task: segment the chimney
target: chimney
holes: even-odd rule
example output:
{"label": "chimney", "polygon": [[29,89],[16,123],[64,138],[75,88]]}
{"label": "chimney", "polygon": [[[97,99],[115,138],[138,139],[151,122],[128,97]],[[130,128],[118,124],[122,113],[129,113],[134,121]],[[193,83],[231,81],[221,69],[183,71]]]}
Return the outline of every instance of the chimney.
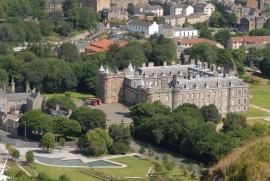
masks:
{"label": "chimney", "polygon": [[215,64],[211,64],[210,66],[211,72],[213,72],[217,71],[216,66]]}
{"label": "chimney", "polygon": [[31,92],[30,88],[30,84],[28,80],[28,78],[25,83],[25,88],[26,88],[25,92],[27,93]]}
{"label": "chimney", "polygon": [[190,71],[188,73],[188,80],[192,80],[193,78],[193,73],[194,72]]}
{"label": "chimney", "polygon": [[190,62],[190,64],[195,64],[195,59],[191,59]]}
{"label": "chimney", "polygon": [[208,62],[204,62],[203,65],[204,65],[204,69],[208,69]]}
{"label": "chimney", "polygon": [[167,62],[165,60],[163,63],[163,66],[167,66]]}

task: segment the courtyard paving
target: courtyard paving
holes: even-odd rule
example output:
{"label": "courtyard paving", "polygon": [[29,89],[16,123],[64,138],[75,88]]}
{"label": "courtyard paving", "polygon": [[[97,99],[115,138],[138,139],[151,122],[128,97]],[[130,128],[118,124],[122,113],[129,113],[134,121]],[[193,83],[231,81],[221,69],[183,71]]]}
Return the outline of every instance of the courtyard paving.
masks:
{"label": "courtyard paving", "polygon": [[107,116],[107,122],[108,126],[112,125],[113,124],[121,124],[122,122],[126,124],[131,124],[132,122],[132,120],[129,115],[130,111],[128,107],[122,104],[116,103],[114,104],[104,104],[96,106],[91,106],[91,108],[103,110]]}

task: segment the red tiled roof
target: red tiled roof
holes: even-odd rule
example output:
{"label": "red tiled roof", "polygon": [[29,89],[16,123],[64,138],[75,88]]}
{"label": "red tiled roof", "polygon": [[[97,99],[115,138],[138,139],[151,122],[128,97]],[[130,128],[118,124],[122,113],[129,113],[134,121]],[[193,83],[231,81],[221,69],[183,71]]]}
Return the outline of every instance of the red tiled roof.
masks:
{"label": "red tiled roof", "polygon": [[110,46],[115,43],[116,44],[117,44],[121,47],[127,44],[127,41],[119,41],[115,42],[112,40],[106,39],[102,39],[104,40],[97,41],[87,46],[86,45],[85,51],[90,53],[94,53],[99,52],[107,51]]}
{"label": "red tiled roof", "polygon": [[259,45],[264,43],[265,42],[269,42],[270,40],[270,36],[242,36],[240,37],[232,37],[230,38],[230,42],[235,43],[239,43],[254,44]]}
{"label": "red tiled roof", "polygon": [[223,47],[224,48],[221,44],[215,41],[204,38],[186,38],[178,40],[178,44],[181,45],[181,44],[184,45],[189,44],[191,45],[199,43],[206,43],[216,47],[221,48]]}

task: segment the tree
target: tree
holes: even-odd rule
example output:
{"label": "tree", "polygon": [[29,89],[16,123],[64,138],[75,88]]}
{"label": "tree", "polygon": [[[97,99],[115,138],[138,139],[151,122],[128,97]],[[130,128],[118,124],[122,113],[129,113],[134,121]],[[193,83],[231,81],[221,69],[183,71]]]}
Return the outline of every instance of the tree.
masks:
{"label": "tree", "polygon": [[34,156],[33,151],[29,150],[30,151],[27,151],[25,156],[26,158],[27,163],[31,165],[34,161]]}
{"label": "tree", "polygon": [[51,150],[54,149],[55,145],[55,135],[52,133],[45,133],[42,137],[40,144],[40,145],[42,148],[47,150],[47,152],[53,151]]}
{"label": "tree", "polygon": [[200,37],[208,39],[213,39],[212,32],[208,27],[209,26],[203,26],[200,30]]}
{"label": "tree", "polygon": [[11,156],[14,160],[18,160],[19,156],[20,158],[20,154],[19,150],[18,150],[14,148],[13,149],[12,147]]}
{"label": "tree", "polygon": [[220,43],[225,47],[227,47],[228,43],[228,41],[230,38],[231,37],[230,32],[228,29],[221,29],[223,30],[219,30],[214,36],[215,40]]}
{"label": "tree", "polygon": [[128,14],[129,12],[129,16],[131,16],[135,15],[135,7],[133,3],[129,3],[127,9]]}
{"label": "tree", "polygon": [[262,57],[262,52],[261,50],[254,47],[250,47],[252,48],[248,48],[247,59],[246,64],[251,67],[258,66],[260,61]]}
{"label": "tree", "polygon": [[58,105],[60,109],[65,111],[74,110],[76,107],[75,103],[68,97],[66,96],[53,96],[49,98],[46,104],[46,105],[48,108],[49,109],[53,109],[55,110],[57,106]]}
{"label": "tree", "polygon": [[106,153],[109,147],[113,144],[113,140],[112,139],[109,135],[108,132],[99,128],[93,130],[88,132],[86,136],[89,144],[89,153],[95,156],[97,156]]}
{"label": "tree", "polygon": [[244,73],[244,65],[247,60],[247,54],[245,50],[243,49],[236,49],[232,50],[231,54],[234,61],[236,65],[238,74],[241,75],[245,74]]}
{"label": "tree", "polygon": [[130,149],[129,145],[125,143],[119,142],[114,142],[110,148],[110,153],[115,154],[126,154]]}
{"label": "tree", "polygon": [[223,127],[223,131],[226,132],[242,129],[247,127],[247,123],[246,118],[245,116],[235,113],[230,113],[228,114],[227,114],[226,118],[225,118]]}
{"label": "tree", "polygon": [[217,11],[215,12],[213,12],[210,18],[209,22],[210,26],[220,28],[218,27],[223,27],[224,25],[224,19],[221,13]]}
{"label": "tree", "polygon": [[64,59],[66,61],[76,61],[79,57],[79,52],[76,46],[77,45],[75,45],[71,43],[63,43],[58,50],[58,54],[59,58]]}
{"label": "tree", "polygon": [[160,35],[155,35],[157,34],[153,35],[149,38],[149,42],[151,45],[151,52],[147,53],[146,56],[148,60],[148,61],[156,63],[154,64],[156,65],[163,65],[164,62],[171,62],[176,60],[176,47],[172,39],[166,38],[162,34]]}
{"label": "tree", "polygon": [[250,35],[253,36],[266,36],[270,35],[270,29],[267,29],[261,28],[259,29],[254,29],[249,32]]}
{"label": "tree", "polygon": [[210,105],[201,107],[201,112],[204,119],[204,121],[207,121],[205,122],[210,121],[216,123],[218,123],[220,121],[221,117],[217,108],[214,104],[210,104]]}
{"label": "tree", "polygon": [[5,148],[8,152],[8,155],[11,156],[12,150],[13,149],[11,144],[7,144],[6,143]]}
{"label": "tree", "polygon": [[216,47],[210,45],[206,43],[200,43],[193,45],[191,48],[185,49],[185,53],[191,56],[190,57],[190,58],[195,59],[199,59],[203,61],[207,61],[209,64],[216,63],[218,58],[218,56],[217,52]]}
{"label": "tree", "polygon": [[67,175],[63,174],[65,175],[61,175],[59,178],[59,181],[70,181],[70,179]]}
{"label": "tree", "polygon": [[[40,137],[40,135],[42,135],[47,132],[52,132],[53,130],[53,121],[51,117],[49,115],[45,114],[38,110],[31,110],[27,112],[20,118],[19,122],[18,131],[19,135],[24,136],[26,134],[27,138],[39,139]],[[26,129],[26,133],[25,132]]]}
{"label": "tree", "polygon": [[59,144],[61,147],[62,149],[64,147],[65,143],[65,139],[64,138],[60,138],[59,143]]}
{"label": "tree", "polygon": [[145,152],[146,151],[144,146],[141,146],[139,150],[139,153],[144,154]]}
{"label": "tree", "polygon": [[106,124],[106,116],[104,112],[100,110],[94,109],[92,109],[88,107],[79,107],[81,108],[77,108],[72,114],[70,118],[79,122],[81,126],[83,132],[88,132],[86,131],[91,130],[97,128],[105,128]]}
{"label": "tree", "polygon": [[261,71],[263,75],[268,76],[270,76],[270,58],[267,57],[263,59],[259,64],[260,71]]}
{"label": "tree", "polygon": [[70,119],[63,117],[54,117],[53,120],[53,131],[55,134],[59,134],[65,137],[72,136],[72,137],[77,136],[81,133],[81,127],[78,121]]}
{"label": "tree", "polygon": [[129,145],[131,141],[131,135],[130,128],[123,125],[121,125],[123,124],[119,125],[114,124],[109,127],[109,134],[115,143],[116,142],[120,143],[124,143],[128,145]]}

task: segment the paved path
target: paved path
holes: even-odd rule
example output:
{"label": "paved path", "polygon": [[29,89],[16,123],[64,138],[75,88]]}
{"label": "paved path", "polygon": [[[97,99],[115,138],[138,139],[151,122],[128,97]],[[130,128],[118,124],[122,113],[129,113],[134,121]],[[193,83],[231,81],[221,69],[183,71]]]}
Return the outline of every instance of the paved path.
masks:
{"label": "paved path", "polygon": [[263,108],[259,106],[251,104],[250,103],[250,107],[257,109],[258,109],[265,112],[270,113],[270,109]]}
{"label": "paved path", "polygon": [[18,163],[16,161],[16,165],[24,172],[30,177],[32,177],[32,175],[26,170]]}

